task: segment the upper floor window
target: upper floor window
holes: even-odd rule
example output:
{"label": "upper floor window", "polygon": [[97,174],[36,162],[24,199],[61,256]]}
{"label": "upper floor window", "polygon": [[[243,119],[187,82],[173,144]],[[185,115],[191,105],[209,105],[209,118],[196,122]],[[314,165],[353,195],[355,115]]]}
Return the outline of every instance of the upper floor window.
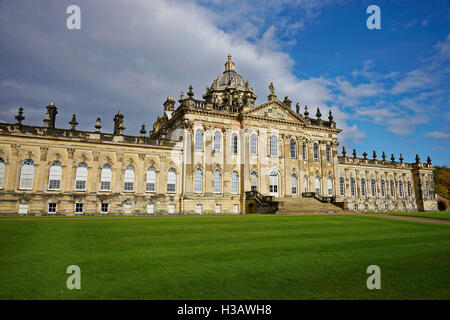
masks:
{"label": "upper floor window", "polygon": [[203,149],[203,131],[201,129],[197,129],[195,133],[195,151],[202,151]]}
{"label": "upper floor window", "polygon": [[194,192],[197,193],[202,193],[203,185],[203,171],[199,168],[195,170],[194,181]]}
{"label": "upper floor window", "polygon": [[350,180],[351,196],[355,196],[356,195],[355,184],[355,180],[356,179],[352,178]]}
{"label": "upper floor window", "polygon": [[381,196],[384,197],[385,197],[385,192],[386,194],[385,189],[385,180],[381,180]]}
{"label": "upper floor window", "polygon": [[331,150],[330,146],[327,145],[326,148],[326,160],[327,162],[331,162]]}
{"label": "upper floor window", "polygon": [[26,190],[31,190],[33,185],[34,173],[34,163],[33,161],[28,159],[23,162],[21,169],[20,181],[19,185],[19,189]]}
{"label": "upper floor window", "polygon": [[425,188],[427,198],[428,197],[430,196],[430,190],[429,181],[426,181]]}
{"label": "upper floor window", "polygon": [[175,193],[176,191],[176,170],[173,168],[169,168],[167,176],[167,193]]}
{"label": "upper floor window", "polygon": [[134,167],[132,166],[127,166],[125,170],[124,177],[124,192],[133,192],[134,190]]}
{"label": "upper floor window", "polygon": [[363,177],[361,180],[361,195],[364,196],[366,195],[366,187],[365,180]]}
{"label": "upper floor window", "polygon": [[256,155],[257,153],[257,140],[258,138],[256,134],[252,134],[250,140],[250,152],[252,155]]}
{"label": "upper floor window", "polygon": [[297,177],[295,173],[294,172],[291,176],[291,193],[294,195],[298,194],[297,193],[297,189],[298,181]]}
{"label": "upper floor window", "polygon": [[342,176],[339,180],[340,192],[340,196],[344,196],[345,192],[345,181],[343,177]]}
{"label": "upper floor window", "polygon": [[331,195],[329,196],[333,195],[333,185],[332,178],[329,177],[327,180],[328,191],[328,195]]}
{"label": "upper floor window", "polygon": [[146,192],[155,192],[156,190],[156,169],[152,166],[150,167],[148,167],[146,177]]}
{"label": "upper floor window", "polygon": [[374,179],[371,179],[371,191],[372,197],[375,197],[376,195],[376,183]]}
{"label": "upper floor window", "polygon": [[314,144],[313,149],[313,154],[314,162],[319,162],[319,148],[317,144]]}
{"label": "upper floor window", "polygon": [[234,194],[237,194],[238,192],[239,182],[238,175],[239,174],[235,171],[232,172],[231,180],[231,184],[232,190],[230,191]]}
{"label": "upper floor window", "polygon": [[232,154],[236,155],[237,153],[238,155],[238,138],[237,134],[232,134],[231,139],[231,146]]}
{"label": "upper floor window", "polygon": [[216,151],[220,151],[221,149],[221,144],[222,136],[220,132],[219,131],[215,131],[214,136],[214,150]]}
{"label": "upper floor window", "polygon": [[395,184],[393,180],[390,180],[390,196],[393,197],[395,196]]}
{"label": "upper floor window", "polygon": [[290,142],[290,157],[292,158],[296,158],[296,144],[295,140],[291,139]]}
{"label": "upper floor window", "polygon": [[412,182],[408,181],[407,186],[408,197],[411,197],[412,195],[412,188],[411,183]]}
{"label": "upper floor window", "polygon": [[302,152],[303,160],[307,160],[307,148],[306,143],[303,143]]}
{"label": "upper floor window", "polygon": [[403,182],[401,181],[399,181],[399,197],[403,197]]}
{"label": "upper floor window", "polygon": [[273,134],[270,138],[270,155],[273,157],[277,157],[278,155],[278,141],[276,136],[274,135]]}
{"label": "upper floor window", "polygon": [[5,162],[1,157],[0,160],[0,189],[4,188],[3,187],[5,172]]}
{"label": "upper floor window", "polygon": [[100,187],[100,191],[111,191],[112,173],[112,168],[110,164],[104,164],[101,171]]}
{"label": "upper floor window", "polygon": [[75,186],[75,190],[86,190],[86,186],[88,174],[88,167],[86,163],[83,162],[78,164],[76,171]]}
{"label": "upper floor window", "polygon": [[60,161],[56,161],[51,164],[49,172],[48,190],[59,190],[60,188],[61,183],[62,169]]}
{"label": "upper floor window", "polygon": [[257,191],[258,189],[258,176],[256,172],[254,171],[253,171],[250,176],[251,180],[251,191]]}
{"label": "upper floor window", "polygon": [[220,171],[219,170],[215,170],[214,175],[213,185],[213,189],[214,193],[221,193],[222,187],[222,176]]}

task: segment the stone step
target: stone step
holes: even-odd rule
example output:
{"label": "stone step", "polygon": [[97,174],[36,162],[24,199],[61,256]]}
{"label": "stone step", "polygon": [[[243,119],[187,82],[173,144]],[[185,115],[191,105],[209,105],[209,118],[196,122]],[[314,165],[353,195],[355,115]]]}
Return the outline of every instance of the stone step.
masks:
{"label": "stone step", "polygon": [[330,213],[328,214],[337,213],[342,213],[346,211],[331,203],[323,203],[318,200],[314,198],[288,197],[284,198],[279,198],[273,199],[278,202],[278,209],[277,213],[282,214],[293,214],[291,215],[300,214],[323,214]]}

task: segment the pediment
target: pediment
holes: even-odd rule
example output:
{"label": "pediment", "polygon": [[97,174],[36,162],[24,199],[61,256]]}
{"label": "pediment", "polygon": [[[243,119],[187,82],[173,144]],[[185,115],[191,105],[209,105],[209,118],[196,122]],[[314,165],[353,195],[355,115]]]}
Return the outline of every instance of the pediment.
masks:
{"label": "pediment", "polygon": [[299,115],[297,114],[287,106],[277,100],[273,101],[270,101],[260,105],[252,109],[245,112],[243,116],[252,116],[269,120],[287,121],[290,122],[305,123],[304,119]]}

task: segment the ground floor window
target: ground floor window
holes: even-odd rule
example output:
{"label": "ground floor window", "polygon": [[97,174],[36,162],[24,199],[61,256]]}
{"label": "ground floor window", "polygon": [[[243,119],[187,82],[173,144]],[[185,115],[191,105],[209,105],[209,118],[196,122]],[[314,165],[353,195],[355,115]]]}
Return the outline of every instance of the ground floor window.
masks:
{"label": "ground floor window", "polygon": [[101,203],[101,213],[108,213],[109,205],[108,203]]}
{"label": "ground floor window", "polygon": [[126,204],[125,203],[124,208],[125,213],[131,213],[132,207],[132,205],[130,204]]}
{"label": "ground floor window", "polygon": [[154,212],[154,204],[148,204],[147,207],[147,213],[149,214],[153,214]]}
{"label": "ground floor window", "polygon": [[168,212],[169,214],[173,214],[175,210],[175,205],[171,204],[169,204],[168,207]]}
{"label": "ground floor window", "polygon": [[83,213],[83,209],[84,205],[83,203],[76,203],[75,209],[75,213]]}
{"label": "ground floor window", "polygon": [[221,205],[219,204],[218,203],[215,207],[215,213],[221,213]]}
{"label": "ground floor window", "polygon": [[19,207],[18,214],[27,214],[28,212],[28,204],[19,204]]}
{"label": "ground floor window", "polygon": [[201,204],[197,204],[195,210],[195,211],[197,214],[201,214],[202,212],[202,206]]}
{"label": "ground floor window", "polygon": [[48,213],[56,213],[56,203],[49,203],[48,206]]}
{"label": "ground floor window", "polygon": [[235,213],[239,213],[239,205],[235,204],[233,207],[233,212]]}

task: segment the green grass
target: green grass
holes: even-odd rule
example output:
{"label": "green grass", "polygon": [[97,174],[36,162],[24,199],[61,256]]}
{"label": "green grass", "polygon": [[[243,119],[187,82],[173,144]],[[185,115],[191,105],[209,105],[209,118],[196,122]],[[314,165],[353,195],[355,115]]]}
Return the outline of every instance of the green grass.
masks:
{"label": "green grass", "polygon": [[426,218],[442,219],[446,220],[450,220],[450,212],[436,212],[426,213],[420,212],[422,213],[394,213],[394,215],[401,216],[421,217]]}
{"label": "green grass", "polygon": [[[77,220],[59,219],[0,220],[0,299],[450,299],[450,226],[364,216],[229,216],[225,217],[147,217],[131,219],[81,219]],[[381,267],[381,290],[366,289],[367,267],[374,264]],[[68,290],[66,268],[70,265],[78,265],[81,269],[81,290]]]}

